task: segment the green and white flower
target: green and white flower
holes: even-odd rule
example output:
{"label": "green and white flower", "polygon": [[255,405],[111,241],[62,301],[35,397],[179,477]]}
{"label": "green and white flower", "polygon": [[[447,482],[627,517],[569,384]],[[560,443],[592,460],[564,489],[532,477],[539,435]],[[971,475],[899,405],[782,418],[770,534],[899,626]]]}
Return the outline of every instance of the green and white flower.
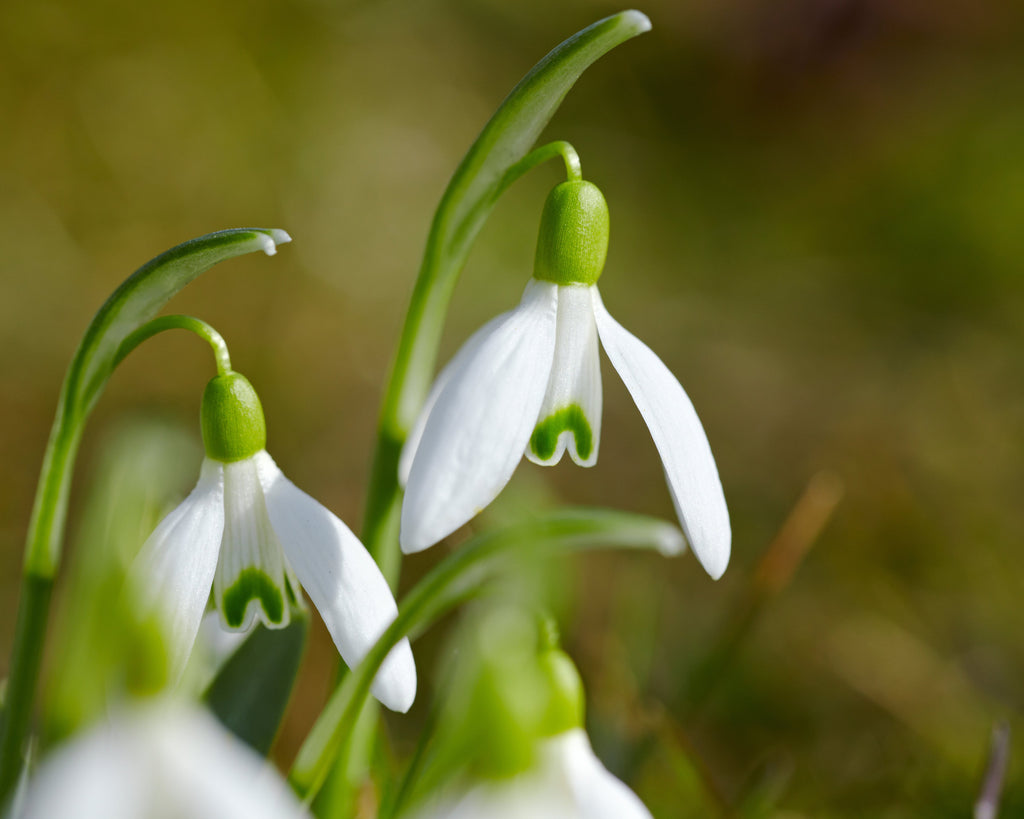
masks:
{"label": "green and white flower", "polygon": [[584,725],[585,694],[580,676],[570,657],[557,647],[556,629],[550,620],[542,620],[538,647],[527,647],[520,613],[513,609],[493,613],[481,631],[481,663],[474,689],[466,698],[469,703],[487,703],[487,709],[470,717],[483,728],[474,748],[475,780],[455,793],[442,796],[417,814],[417,819],[610,819],[652,819],[648,810],[632,791],[605,768],[592,750]]}
{"label": "green and white flower", "polygon": [[539,745],[536,762],[531,769],[508,778],[480,782],[457,797],[429,807],[416,814],[416,819],[547,819],[651,819],[650,813],[635,793],[608,771],[594,753],[583,728],[575,728],[544,740]]}
{"label": "green and white flower", "polygon": [[[271,629],[288,625],[292,608],[304,608],[301,589],[305,589],[322,617],[345,663],[355,667],[397,615],[397,606],[384,576],[359,540],[339,518],[288,480],[265,450],[266,428],[259,399],[249,382],[236,372],[214,377],[204,392],[201,416],[206,453],[198,483],[190,495],[160,523],[143,546],[131,571],[130,585],[142,606],[155,611],[167,636],[172,679],[180,675],[192,649],[211,591],[224,628],[246,631],[258,620]],[[375,679],[372,692],[388,708],[405,713],[416,694],[416,672],[409,642],[405,639],[392,650]]]}
{"label": "green and white flower", "polygon": [[602,400],[599,341],[642,414],[661,457],[673,502],[690,546],[712,578],[723,574],[730,556],[731,528],[721,483],[708,440],[692,404],[676,378],[654,352],[612,318],[604,306],[596,284],[604,265],[608,238],[608,210],[601,192],[589,182],[571,181],[555,187],[544,206],[534,274],[518,307],[492,320],[472,336],[440,374],[407,441],[399,466],[400,480],[406,488],[401,525],[401,545],[406,554],[424,550],[457,529],[491,503],[509,481],[523,454],[539,465],[554,465],[566,451],[582,467],[596,464],[600,435]]}
{"label": "green and white flower", "polygon": [[14,814],[19,819],[57,819],[64,816],[79,819],[138,819],[142,817],[174,817],[178,819],[297,819],[307,815],[281,777],[262,759],[228,732],[208,713],[180,702],[161,702],[124,709],[102,724],[69,742],[43,761],[38,773],[29,783],[23,801]]}

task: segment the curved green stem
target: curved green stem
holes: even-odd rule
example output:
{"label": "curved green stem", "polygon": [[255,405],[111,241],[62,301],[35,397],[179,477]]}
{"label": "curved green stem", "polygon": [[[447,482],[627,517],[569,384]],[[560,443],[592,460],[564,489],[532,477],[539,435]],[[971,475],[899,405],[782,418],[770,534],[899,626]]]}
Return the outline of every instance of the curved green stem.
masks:
{"label": "curved green stem", "polygon": [[182,243],[151,260],[123,282],[100,308],[86,330],[66,373],[44,458],[26,540],[17,630],[8,679],[0,740],[0,806],[5,802],[19,776],[42,654],[49,611],[50,592],[61,559],[73,468],[86,420],[119,360],[118,352],[129,337],[154,317],[174,294],[218,262],[259,249],[272,256],[278,245],[291,240],[283,230],[247,228],[221,231]]}
{"label": "curved green stem", "polygon": [[545,518],[518,523],[503,530],[481,534],[441,562],[414,587],[402,601],[397,617],[361,662],[335,690],[299,752],[289,778],[295,791],[309,802],[316,794],[333,765],[344,765],[352,745],[352,728],[367,699],[373,678],[391,649],[405,636],[413,638],[456,605],[480,593],[490,578],[508,568],[509,561],[594,548],[628,547],[653,549],[666,554],[677,554],[683,550],[682,536],[673,525],[644,516],[605,510],[565,510]]}
{"label": "curved green stem", "polygon": [[[35,680],[39,673],[45,636],[48,609],[53,587],[53,579],[27,575],[23,579],[12,656],[12,676],[8,683],[3,712],[3,740],[0,746],[0,758],[11,760],[0,768],[0,805],[16,785],[22,765],[22,741],[29,729],[34,686],[18,684],[18,679]],[[13,675],[15,668],[20,670],[18,678]]]}
{"label": "curved green stem", "polygon": [[582,181],[581,163],[578,155],[571,143],[563,140],[558,140],[546,144],[532,151],[514,165],[508,169],[501,181],[498,196],[502,193],[515,181],[538,165],[553,158],[560,157],[564,162],[567,179],[571,181]]}
{"label": "curved green stem", "polygon": [[166,330],[179,329],[190,331],[208,342],[214,353],[218,375],[225,375],[232,372],[231,361],[227,345],[223,338],[213,327],[203,320],[185,315],[169,315],[156,318],[142,326],[127,336],[118,348],[114,358],[114,367],[121,363],[133,350],[146,340]]}

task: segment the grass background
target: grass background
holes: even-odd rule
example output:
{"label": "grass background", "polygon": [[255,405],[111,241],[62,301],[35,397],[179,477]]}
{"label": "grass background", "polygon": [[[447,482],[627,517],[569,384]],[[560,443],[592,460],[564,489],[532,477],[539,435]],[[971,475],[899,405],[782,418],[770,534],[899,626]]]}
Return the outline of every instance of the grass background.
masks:
{"label": "grass background", "polygon": [[[645,8],[655,29],[604,58],[576,86],[547,132],[577,146],[586,176],[604,189],[612,213],[612,240],[602,291],[609,309],[659,353],[686,387],[709,431],[733,517],[734,559],[725,578],[712,584],[693,559],[605,555],[550,567],[551,600],[589,689],[589,724],[598,752],[660,816],[966,816],[978,788],[992,722],[1004,718],[1021,730],[1024,497],[1024,104],[1024,6],[959,0],[785,0],[775,3],[652,0]],[[213,322],[265,402],[270,450],[288,475],[358,529],[378,401],[433,209],[460,157],[506,92],[551,46],[617,7],[589,0],[562,3],[463,1],[192,0],[162,5],[48,0],[0,6],[0,657],[9,655],[21,545],[62,372],[92,313],[122,278],[157,253],[192,236],[231,226],[285,227],[296,240],[276,257],[234,260],[184,291],[172,307]],[[601,504],[671,517],[672,509],[653,446],[621,383],[606,365],[604,433],[596,469],[521,467],[491,518],[539,504]],[[490,316],[515,304],[530,271],[541,201],[559,174],[552,165],[518,184],[497,208],[475,247],[451,310],[443,358]],[[198,396],[213,367],[203,344],[170,335],[135,353],[112,380],[85,442],[77,479],[79,497],[102,447],[125,414],[159,413],[197,434]],[[287,762],[321,705],[335,655],[319,626],[276,753]],[[1012,755],[1004,816],[1024,814],[1020,753]],[[423,696],[409,719],[391,721],[397,748],[407,750],[428,707]],[[439,637],[428,635],[418,653],[427,691]],[[438,550],[407,560],[406,585],[440,557]]]}

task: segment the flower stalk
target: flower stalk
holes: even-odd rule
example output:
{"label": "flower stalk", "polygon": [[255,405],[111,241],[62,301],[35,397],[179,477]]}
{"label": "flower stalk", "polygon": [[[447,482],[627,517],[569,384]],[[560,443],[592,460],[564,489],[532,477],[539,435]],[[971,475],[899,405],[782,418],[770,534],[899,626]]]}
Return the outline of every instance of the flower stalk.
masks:
{"label": "flower stalk", "polygon": [[161,332],[173,329],[183,329],[191,332],[208,342],[214,355],[218,375],[224,376],[232,372],[229,350],[223,338],[216,329],[201,319],[184,315],[170,315],[156,318],[131,333],[120,345],[115,356],[114,367],[119,364],[140,344]]}

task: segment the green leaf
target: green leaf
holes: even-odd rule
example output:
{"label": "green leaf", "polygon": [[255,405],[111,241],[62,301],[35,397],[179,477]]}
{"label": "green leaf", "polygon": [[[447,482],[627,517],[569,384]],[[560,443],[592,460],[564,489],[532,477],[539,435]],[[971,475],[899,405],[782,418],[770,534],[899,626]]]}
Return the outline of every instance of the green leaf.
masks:
{"label": "green leaf", "polygon": [[259,625],[227,661],[205,691],[204,700],[222,723],[233,733],[263,756],[268,752],[284,714],[302,659],[309,627],[309,616],[293,609],[291,624],[282,629],[267,629]]}
{"label": "green leaf", "polygon": [[506,570],[511,561],[532,559],[590,549],[624,547],[652,549],[668,555],[678,554],[684,549],[682,534],[670,523],[640,515],[599,509],[575,509],[521,522],[501,530],[478,535],[428,573],[402,601],[397,618],[360,663],[337,688],[301,748],[289,778],[294,789],[307,800],[314,797],[338,754],[344,760],[352,734],[351,729],[368,695],[372,680],[389,651],[405,636],[414,637],[459,603],[482,592],[488,580]]}
{"label": "green leaf", "polygon": [[218,262],[258,250],[273,254],[278,244],[291,241],[286,232],[275,229],[234,229],[214,233],[183,243],[154,258],[122,283],[98,311],[86,331],[69,367],[62,389],[48,447],[45,455],[27,540],[25,572],[47,578],[54,577],[60,557],[72,468],[86,417],[98,398],[116,364],[118,349],[128,336],[155,316],[168,300],[186,285]]}

